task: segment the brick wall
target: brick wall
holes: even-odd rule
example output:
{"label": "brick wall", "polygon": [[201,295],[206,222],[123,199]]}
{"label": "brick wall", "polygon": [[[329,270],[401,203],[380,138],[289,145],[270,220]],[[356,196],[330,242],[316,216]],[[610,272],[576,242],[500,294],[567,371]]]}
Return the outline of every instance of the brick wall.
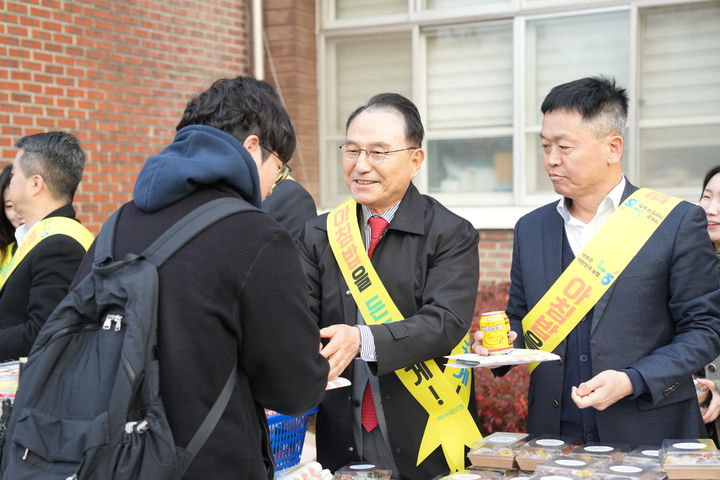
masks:
{"label": "brick wall", "polygon": [[513,230],[480,230],[479,233],[480,238],[478,247],[479,251],[480,275],[480,282],[481,286],[486,284],[495,283],[502,283],[511,281],[509,275],[511,263],[513,236]]}
{"label": "brick wall", "polygon": [[14,142],[23,135],[50,130],[66,130],[78,136],[87,154],[85,174],[75,201],[81,220],[95,230],[119,204],[130,199],[135,178],[146,156],[157,151],[172,139],[174,128],[187,101],[217,78],[249,73],[249,10],[245,0],[0,0],[0,152],[3,165],[15,156]]}
{"label": "brick wall", "polygon": [[298,147],[291,163],[294,178],[305,186],[314,196],[317,202],[319,198],[318,113],[316,58],[315,0],[264,0],[264,24],[269,46],[265,59],[266,80],[272,84],[283,96],[297,133]]}

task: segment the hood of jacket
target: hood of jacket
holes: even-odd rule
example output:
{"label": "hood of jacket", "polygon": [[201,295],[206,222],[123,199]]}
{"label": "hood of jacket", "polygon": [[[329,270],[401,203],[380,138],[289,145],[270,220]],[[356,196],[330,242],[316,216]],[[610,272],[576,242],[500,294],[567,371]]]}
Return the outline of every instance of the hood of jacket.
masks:
{"label": "hood of jacket", "polygon": [[229,134],[215,128],[203,125],[189,125],[178,131],[172,143],[159,153],[148,157],[137,179],[134,189],[134,202],[137,207],[148,212],[154,212],[176,202],[203,187],[218,183],[223,183],[228,185],[250,203],[259,208],[262,202],[260,184],[256,165],[252,157],[238,140]]}

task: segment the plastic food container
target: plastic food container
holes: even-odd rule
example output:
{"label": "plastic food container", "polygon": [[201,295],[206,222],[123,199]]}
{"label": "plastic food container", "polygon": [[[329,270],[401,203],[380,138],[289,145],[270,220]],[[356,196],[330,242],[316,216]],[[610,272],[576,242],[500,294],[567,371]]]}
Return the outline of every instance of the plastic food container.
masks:
{"label": "plastic food container", "polygon": [[476,442],[471,446],[468,457],[473,466],[510,469],[517,466],[515,460],[515,456],[524,444],[528,434],[524,433],[496,432]]}
{"label": "plastic food container", "polygon": [[660,453],[662,465],[669,479],[720,479],[720,455],[712,439],[673,439],[663,441]]}
{"label": "plastic food container", "polygon": [[537,465],[554,457],[567,454],[575,450],[580,447],[580,442],[576,439],[567,437],[543,435],[532,439],[520,448],[515,458],[520,468],[526,471],[534,471]]}
{"label": "plastic food container", "polygon": [[392,470],[381,467],[368,463],[352,463],[341,468],[335,472],[334,479],[339,480],[391,480]]}

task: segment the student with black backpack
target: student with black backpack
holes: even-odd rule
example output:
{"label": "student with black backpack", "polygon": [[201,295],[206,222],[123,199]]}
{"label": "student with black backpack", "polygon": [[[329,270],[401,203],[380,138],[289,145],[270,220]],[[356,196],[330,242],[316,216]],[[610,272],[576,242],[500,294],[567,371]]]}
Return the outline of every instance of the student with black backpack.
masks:
{"label": "student with black backpack", "polygon": [[[76,286],[51,316],[33,348],[24,371],[4,451],[2,478],[93,479],[273,479],[273,468],[263,407],[299,416],[320,402],[327,382],[328,363],[319,353],[319,331],[308,312],[304,275],[291,237],[278,223],[258,209],[275,182],[284,178],[296,142],[293,127],[275,92],[265,83],[247,77],[219,80],[187,104],[174,141],[161,152],[148,158],[137,180],[133,200],[122,207],[106,225],[78,271]],[[137,319],[139,309],[152,312],[154,307],[144,301],[157,298],[157,343],[152,342],[153,329]],[[63,318],[79,318],[75,325],[62,326]],[[168,434],[177,450],[167,454]],[[96,356],[91,360],[79,359],[78,352]],[[70,362],[63,375],[54,371]],[[118,407],[128,414],[119,421]]]}

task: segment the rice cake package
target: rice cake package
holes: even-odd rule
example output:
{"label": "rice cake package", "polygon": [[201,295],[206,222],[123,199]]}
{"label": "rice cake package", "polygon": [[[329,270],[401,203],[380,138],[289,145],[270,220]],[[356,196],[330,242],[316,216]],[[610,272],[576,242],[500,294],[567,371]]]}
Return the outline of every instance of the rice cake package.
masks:
{"label": "rice cake package", "polygon": [[623,461],[631,463],[647,463],[656,466],[660,466],[660,447],[656,446],[639,446],[627,454],[623,459]]}
{"label": "rice cake package", "polygon": [[531,472],[513,469],[509,469],[505,470],[504,479],[521,480],[528,480],[535,472]]}
{"label": "rice cake package", "polygon": [[352,463],[341,468],[335,472],[334,477],[335,480],[391,480],[392,470],[384,468],[368,463]]}
{"label": "rice cake package", "polygon": [[434,478],[437,480],[504,480],[504,474],[500,472],[488,470],[489,471],[477,470],[461,470],[461,471]]}
{"label": "rice cake package", "polygon": [[608,463],[591,477],[594,480],[663,480],[667,478],[665,473],[662,469],[659,464],[641,463],[635,463],[623,460]]}
{"label": "rice cake package", "polygon": [[590,478],[594,473],[602,468],[610,460],[606,458],[590,458],[586,456],[579,456],[572,454],[557,456],[537,465],[536,470],[537,473],[557,474],[566,474],[573,475],[584,478]]}
{"label": "rice cake package", "polygon": [[524,445],[528,434],[524,433],[496,432],[474,443],[470,448],[468,457],[472,465],[482,467],[502,468],[509,469],[517,466],[515,461],[515,457],[520,447]]}
{"label": "rice cake package", "polygon": [[583,456],[588,458],[586,459],[607,459],[617,461],[625,457],[630,449],[629,444],[601,443],[588,443],[573,451],[571,455],[578,456]]}
{"label": "rice cake package", "polygon": [[578,439],[567,437],[546,435],[542,435],[532,439],[520,448],[515,458],[520,469],[527,471],[534,471],[537,465],[554,457],[567,454],[575,450],[580,447],[580,443]]}
{"label": "rice cake package", "polygon": [[660,453],[662,465],[669,479],[697,479],[720,480],[720,453],[717,449],[712,439],[673,439],[663,441]]}
{"label": "rice cake package", "polygon": [[555,474],[551,473],[537,472],[527,480],[587,480],[587,477],[582,477],[574,475],[568,474]]}

